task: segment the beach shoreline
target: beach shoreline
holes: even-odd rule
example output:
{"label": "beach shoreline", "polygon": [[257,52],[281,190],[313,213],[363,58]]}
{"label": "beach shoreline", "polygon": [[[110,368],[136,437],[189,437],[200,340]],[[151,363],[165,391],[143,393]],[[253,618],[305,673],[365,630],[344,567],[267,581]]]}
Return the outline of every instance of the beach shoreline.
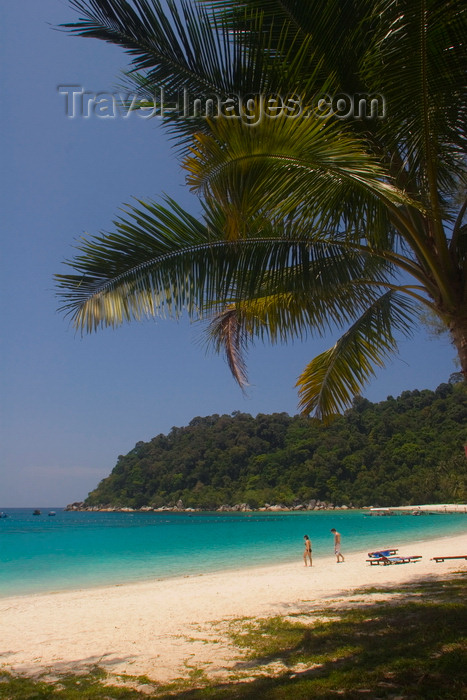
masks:
{"label": "beach shoreline", "polygon": [[418,511],[440,513],[467,513],[467,504],[425,504],[421,505],[399,506],[388,508],[392,511],[402,511],[400,512],[411,511],[413,512]]}
{"label": "beach shoreline", "polygon": [[[169,506],[155,507],[143,506],[139,508],[107,506],[85,506],[83,501],[69,504],[62,509],[66,512],[93,512],[146,513],[150,512],[159,513],[201,513],[205,512],[228,513],[232,512],[243,513],[255,513],[306,512],[321,511],[334,512],[353,510],[371,511],[376,508],[372,506],[364,506],[360,507],[343,505],[339,506],[320,501],[311,501],[317,505],[310,506],[303,503],[295,506],[289,506],[278,504],[254,508],[244,503],[231,506],[224,505],[211,511],[204,511],[200,508],[186,508],[182,506]],[[461,504],[435,504],[386,507],[382,510],[401,511],[422,510],[427,512],[442,513],[467,513],[467,503]]]}
{"label": "beach shoreline", "polygon": [[238,618],[261,618],[279,615],[302,614],[331,605],[346,605],[354,591],[384,586],[398,586],[417,581],[428,581],[459,571],[467,571],[467,559],[450,559],[437,563],[432,557],[467,555],[467,534],[418,541],[400,546],[398,554],[402,556],[420,555],[421,559],[412,563],[386,566],[372,566],[367,562],[368,552],[363,551],[346,554],[343,546],[345,562],[337,564],[334,556],[313,558],[313,567],[305,567],[299,551],[294,562],[157,580],[66,591],[0,598],[0,618],[2,622],[2,655],[0,669],[31,676],[85,671],[97,665],[112,674],[144,675],[154,681],[167,682],[188,675],[190,667],[202,668],[210,677],[224,676],[238,663],[238,651],[231,647],[226,631],[229,623]]}

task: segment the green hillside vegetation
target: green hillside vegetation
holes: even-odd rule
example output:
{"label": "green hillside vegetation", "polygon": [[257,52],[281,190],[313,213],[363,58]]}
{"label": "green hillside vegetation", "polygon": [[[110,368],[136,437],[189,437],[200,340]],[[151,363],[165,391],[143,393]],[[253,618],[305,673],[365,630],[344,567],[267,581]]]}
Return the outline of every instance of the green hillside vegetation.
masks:
{"label": "green hillside vegetation", "polygon": [[405,391],[398,397],[375,404],[361,397],[355,398],[352,407],[327,427],[302,416],[292,417],[285,413],[251,415],[239,412],[194,418],[187,427],[174,427],[168,435],[159,434],[149,442],[140,442],[125,456],[120,456],[113,470],[86,499],[85,506],[144,507],[173,506],[181,500],[185,508],[215,509],[224,504],[247,503],[252,509],[271,504],[294,505],[316,499],[329,503],[358,507],[370,505],[389,506],[436,502],[463,502],[467,496],[467,461],[463,450],[467,440],[467,390],[463,383],[445,383],[435,390]]}

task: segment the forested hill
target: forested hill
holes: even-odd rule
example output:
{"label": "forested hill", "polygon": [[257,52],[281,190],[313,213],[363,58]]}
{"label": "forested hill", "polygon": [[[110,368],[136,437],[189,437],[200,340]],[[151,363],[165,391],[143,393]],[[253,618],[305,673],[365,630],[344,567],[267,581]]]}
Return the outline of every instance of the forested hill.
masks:
{"label": "forested hill", "polygon": [[181,500],[185,508],[213,509],[225,504],[248,503],[253,509],[268,504],[292,505],[318,499],[340,505],[370,505],[391,506],[418,503],[464,501],[467,497],[466,460],[463,447],[467,442],[467,391],[464,384],[441,384],[436,390],[406,391],[398,397],[374,404],[363,398],[356,398],[351,409],[326,428],[300,416],[292,417],[285,413],[251,415],[242,413],[194,418],[187,427],[174,427],[168,435],[160,434],[149,442],[140,442],[125,456],[120,456],[113,470],[86,499],[85,506],[150,507],[172,506]]}

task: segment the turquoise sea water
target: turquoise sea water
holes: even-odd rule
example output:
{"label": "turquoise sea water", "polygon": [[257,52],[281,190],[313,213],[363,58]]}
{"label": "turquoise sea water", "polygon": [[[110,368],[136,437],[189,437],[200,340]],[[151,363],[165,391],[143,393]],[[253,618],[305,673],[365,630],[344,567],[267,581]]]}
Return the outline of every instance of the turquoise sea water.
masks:
{"label": "turquoise sea water", "polygon": [[314,558],[333,555],[333,539],[329,528],[334,527],[341,532],[343,553],[360,550],[370,551],[448,535],[467,534],[467,513],[414,516],[408,515],[395,515],[388,517],[368,516],[365,511],[330,511],[283,513],[124,513],[68,512],[55,508],[56,515],[49,518],[47,508],[38,516],[33,516],[33,509],[4,509],[9,517],[0,519],[0,596],[23,594],[198,574],[204,572],[301,560],[303,549],[303,535],[308,534],[312,541]]}

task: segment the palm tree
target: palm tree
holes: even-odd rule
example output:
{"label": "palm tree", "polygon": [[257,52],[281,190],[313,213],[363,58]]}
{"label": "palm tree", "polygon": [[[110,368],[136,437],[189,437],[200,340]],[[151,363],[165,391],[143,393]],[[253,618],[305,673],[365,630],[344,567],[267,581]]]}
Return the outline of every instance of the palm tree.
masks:
{"label": "palm tree", "polygon": [[[155,0],[69,0],[84,18],[66,28],[75,33],[117,43],[133,56],[133,72],[128,75],[144,104],[153,99],[155,89],[162,84],[172,98],[184,89],[201,98],[222,95],[220,111],[190,119],[173,118],[167,123],[177,139],[191,186],[200,196],[204,216],[195,219],[171,200],[163,205],[140,201],[115,222],[115,232],[86,241],[71,263],[75,274],[57,276],[64,309],[78,328],[88,331],[146,315],[189,313],[192,317],[211,318],[208,334],[216,350],[224,350],[237,382],[246,384],[244,352],[253,337],[276,341],[339,329],[344,332],[332,348],[310,361],[298,380],[301,409],[325,420],[344,407],[397,348],[396,335],[411,333],[427,308],[449,330],[465,378],[467,374],[466,74],[467,56],[467,10],[462,0],[322,0],[305,3],[295,0],[215,0],[193,5],[168,3],[168,11]],[[355,96],[375,98],[379,111],[372,115],[358,110]],[[248,92],[251,96],[247,105],[240,100]]]}

